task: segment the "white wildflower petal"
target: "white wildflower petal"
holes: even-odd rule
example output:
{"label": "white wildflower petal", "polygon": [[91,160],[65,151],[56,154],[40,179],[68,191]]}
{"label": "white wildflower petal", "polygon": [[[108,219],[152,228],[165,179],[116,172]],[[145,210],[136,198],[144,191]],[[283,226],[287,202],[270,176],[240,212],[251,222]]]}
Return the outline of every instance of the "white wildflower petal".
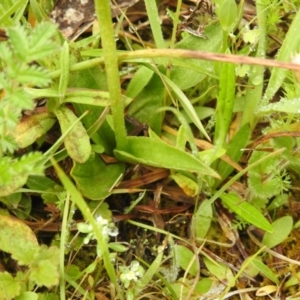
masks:
{"label": "white wildflower petal", "polygon": [[118,228],[117,227],[113,227],[109,228],[108,226],[107,231],[108,235],[115,237],[116,236],[119,234]]}

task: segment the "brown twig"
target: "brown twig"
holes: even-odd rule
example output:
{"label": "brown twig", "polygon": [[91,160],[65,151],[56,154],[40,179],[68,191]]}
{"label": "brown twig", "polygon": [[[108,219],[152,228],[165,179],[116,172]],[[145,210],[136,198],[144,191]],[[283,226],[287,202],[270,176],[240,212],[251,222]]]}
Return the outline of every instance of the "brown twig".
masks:
{"label": "brown twig", "polygon": [[129,60],[143,58],[160,58],[164,57],[169,58],[176,58],[197,59],[213,61],[227,62],[235,64],[243,64],[256,65],[268,67],[284,68],[292,70],[300,71],[300,65],[295,63],[285,62],[268,59],[251,57],[239,55],[215,53],[211,52],[189,50],[179,49],[147,49],[143,50],[140,50],[129,52],[120,53],[118,56],[119,60]]}

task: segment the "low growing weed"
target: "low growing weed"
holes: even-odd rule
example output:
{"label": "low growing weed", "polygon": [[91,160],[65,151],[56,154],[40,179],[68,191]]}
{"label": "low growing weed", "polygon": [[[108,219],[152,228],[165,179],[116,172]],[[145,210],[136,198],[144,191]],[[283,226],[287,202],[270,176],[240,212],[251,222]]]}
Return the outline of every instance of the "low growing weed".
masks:
{"label": "low growing weed", "polygon": [[[299,1],[278,1],[258,0],[251,7],[247,1],[219,0],[200,0],[194,5],[187,1],[169,2],[167,9],[160,0],[129,1],[127,7],[108,0],[95,0],[95,10],[91,10],[90,17],[96,16],[90,32],[78,32],[81,25],[71,33],[60,32],[49,16],[55,3],[45,5],[44,1],[6,1],[0,7],[0,61],[1,65],[0,86],[0,224],[0,299],[240,299],[298,299],[299,273],[298,251],[299,245],[299,210],[297,186],[299,179],[299,66],[298,62],[299,38],[297,31],[300,25]],[[78,20],[82,9],[93,6],[75,1],[79,8],[64,8],[60,13],[76,11]]]}

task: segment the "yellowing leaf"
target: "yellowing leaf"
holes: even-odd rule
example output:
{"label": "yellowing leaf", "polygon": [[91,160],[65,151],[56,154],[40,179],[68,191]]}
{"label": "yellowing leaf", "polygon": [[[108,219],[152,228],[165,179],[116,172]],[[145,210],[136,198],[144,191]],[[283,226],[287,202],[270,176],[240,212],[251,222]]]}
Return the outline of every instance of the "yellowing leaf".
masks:
{"label": "yellowing leaf", "polygon": [[17,126],[14,132],[11,132],[15,138],[17,143],[20,148],[24,148],[34,143],[38,138],[47,133],[50,128],[55,124],[55,118],[48,113],[39,113],[41,114],[36,114],[26,117],[22,118],[21,122]]}
{"label": "yellowing leaf", "polygon": [[75,122],[79,120],[72,111],[66,107],[61,106],[61,107],[54,111],[57,117],[63,134],[72,126],[74,126],[70,132],[65,138],[64,143],[68,153],[73,160],[80,163],[83,163],[88,160],[91,152],[91,146],[88,134],[87,133],[81,122]]}
{"label": "yellowing leaf", "polygon": [[187,195],[192,197],[196,196],[199,192],[199,188],[197,183],[195,181],[188,177],[180,173],[175,173],[170,176],[180,187]]}
{"label": "yellowing leaf", "polygon": [[278,287],[274,285],[268,285],[266,286],[265,286],[257,290],[256,295],[256,296],[260,297],[264,296],[269,295],[272,293],[276,292],[278,289]]}
{"label": "yellowing leaf", "polygon": [[17,219],[10,217],[0,215],[0,249],[5,252],[11,253],[13,258],[18,261],[19,265],[29,265],[32,261],[37,251],[39,246],[35,235],[29,227],[22,222]]}

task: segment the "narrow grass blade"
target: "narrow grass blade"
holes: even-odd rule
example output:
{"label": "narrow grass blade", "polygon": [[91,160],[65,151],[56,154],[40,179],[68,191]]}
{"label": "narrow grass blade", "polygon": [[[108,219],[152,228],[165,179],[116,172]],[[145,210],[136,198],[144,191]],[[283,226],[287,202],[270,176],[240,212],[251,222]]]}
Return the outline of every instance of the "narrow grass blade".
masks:
{"label": "narrow grass blade", "polygon": [[156,45],[157,48],[165,48],[165,42],[162,34],[160,22],[160,18],[158,14],[159,9],[158,11],[157,5],[155,0],[146,0],[145,3],[149,20],[152,31]]}
{"label": "narrow grass blade", "polygon": [[81,195],[72,182],[55,161],[55,160],[51,158],[51,161],[56,171],[58,176],[66,190],[68,191],[70,195],[72,200],[80,210],[86,221],[90,223],[92,227],[102,254],[105,268],[111,281],[116,285],[116,276],[114,268],[111,262],[107,243],[102,233],[101,229],[99,225],[96,221],[89,208],[86,202]]}
{"label": "narrow grass blade", "polygon": [[[137,285],[134,292],[135,296],[138,296],[143,289],[146,288],[146,287],[153,277],[158,271],[163,257],[163,249],[160,249],[159,253],[155,259],[146,272],[141,280],[140,285]],[[164,246],[160,246],[161,248]]]}
{"label": "narrow grass blade", "polygon": [[226,63],[222,67],[220,78],[220,91],[218,96],[216,112],[216,122],[214,143],[219,149],[223,147],[232,118],[234,101],[235,99],[235,72],[233,64]]}

